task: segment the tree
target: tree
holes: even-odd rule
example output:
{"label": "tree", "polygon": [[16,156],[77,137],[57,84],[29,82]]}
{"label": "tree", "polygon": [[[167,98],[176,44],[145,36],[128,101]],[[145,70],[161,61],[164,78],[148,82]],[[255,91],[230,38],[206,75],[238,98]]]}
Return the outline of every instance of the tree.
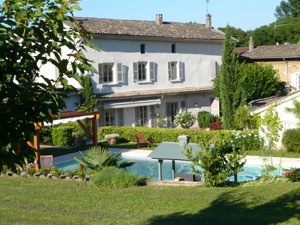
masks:
{"label": "tree", "polygon": [[292,108],[288,107],[285,108],[286,111],[293,114],[298,120],[297,122],[297,126],[300,127],[300,101],[299,101],[295,99],[293,99],[293,106]]}
{"label": "tree", "polygon": [[97,99],[96,95],[94,94],[93,87],[91,83],[90,75],[89,77],[88,75],[82,77],[83,90],[81,94],[81,104],[79,105],[77,110],[87,111],[88,112],[92,112],[96,109]]}
{"label": "tree", "polygon": [[[66,77],[73,77],[79,81],[81,74],[84,74],[91,70],[96,72],[94,68],[90,65],[90,61],[83,55],[82,50],[87,46],[93,47],[88,41],[92,36],[85,32],[78,23],[74,20],[73,15],[74,10],[81,10],[76,0],[69,1],[63,0],[5,0],[0,8],[0,113],[0,129],[2,133],[0,137],[0,171],[5,164],[10,169],[15,171],[15,164],[21,165],[26,163],[26,159],[32,159],[34,154],[33,150],[27,143],[28,140],[32,140],[32,135],[37,133],[34,122],[51,122],[52,118],[49,114],[50,110],[54,115],[58,115],[60,110],[65,106],[63,99],[64,91],[73,90],[67,81]],[[51,65],[56,68],[57,74],[57,79],[51,79],[39,69],[46,65]],[[15,148],[19,143],[22,148],[22,152],[16,153]],[[60,83],[62,87],[60,91],[56,88],[56,83]],[[68,54],[65,56],[61,49],[67,50]],[[65,24],[70,25],[67,28]]]}
{"label": "tree", "polygon": [[[233,37],[237,39],[239,41],[236,44],[237,47],[248,46],[249,44],[249,42],[250,32],[243,31],[242,29],[233,27],[232,26],[228,26],[228,29],[230,29],[230,31]],[[222,27],[224,28],[217,28],[225,33],[227,27]]]}
{"label": "tree", "polygon": [[234,175],[234,181],[237,182],[237,173],[243,171],[243,167],[246,162],[245,159],[245,152],[241,149],[234,145],[229,146],[225,138],[221,138],[219,139],[213,140],[209,143],[199,143],[203,150],[196,152],[196,156],[193,155],[192,148],[185,148],[183,153],[193,164],[192,168],[194,172],[199,173],[195,166],[198,166],[202,168],[204,175],[205,184],[208,186],[221,186],[225,183],[227,178]]}
{"label": "tree", "polygon": [[278,113],[276,110],[277,102],[269,107],[264,115],[260,120],[260,123],[259,121],[261,131],[263,132],[266,137],[267,142],[267,146],[269,150],[274,150],[276,145],[276,143],[279,139],[280,136],[279,131],[281,131],[282,127],[281,121],[279,117]]}
{"label": "tree", "polygon": [[242,87],[244,91],[246,102],[250,102],[250,101],[262,98],[273,96],[277,94],[281,91],[280,81],[278,71],[274,70],[271,65],[267,65],[255,63],[244,63],[240,65],[240,73],[243,78]]}
{"label": "tree", "polygon": [[234,129],[234,115],[235,109],[244,104],[244,97],[243,90],[241,85],[242,79],[239,70],[240,65],[238,59],[238,55],[235,49],[235,44],[231,37],[230,28],[227,25],[225,36],[225,40],[223,52],[222,57],[222,63],[220,71],[217,77],[214,82],[215,92],[215,96],[219,98],[221,103],[221,110],[224,121],[223,125],[225,129]]}
{"label": "tree", "polygon": [[279,6],[277,6],[275,10],[275,14],[274,14],[277,19],[280,19],[288,17],[298,17],[298,16],[300,13],[300,1],[298,0],[288,0],[286,1],[281,1]]}

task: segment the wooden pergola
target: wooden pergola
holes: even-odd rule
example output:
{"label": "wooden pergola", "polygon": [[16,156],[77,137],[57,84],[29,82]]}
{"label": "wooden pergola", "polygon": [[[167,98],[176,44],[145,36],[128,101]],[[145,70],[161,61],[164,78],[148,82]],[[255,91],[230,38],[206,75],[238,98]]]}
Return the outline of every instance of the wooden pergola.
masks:
{"label": "wooden pergola", "polygon": [[[60,112],[59,119],[57,116],[50,114],[52,116],[53,120],[53,124],[61,124],[73,121],[76,121],[82,128],[85,132],[91,139],[93,143],[93,146],[97,146],[98,144],[97,129],[98,129],[97,122],[100,118],[100,113],[98,112],[80,112],[66,111],[64,112]],[[34,135],[33,140],[33,144],[30,140],[26,143],[36,150],[35,157],[35,169],[37,169],[41,168],[40,159],[40,131],[44,125],[52,125],[40,122],[37,122],[33,125],[35,125],[36,135]],[[92,122],[92,130],[91,133],[81,121],[84,120],[91,120]]]}

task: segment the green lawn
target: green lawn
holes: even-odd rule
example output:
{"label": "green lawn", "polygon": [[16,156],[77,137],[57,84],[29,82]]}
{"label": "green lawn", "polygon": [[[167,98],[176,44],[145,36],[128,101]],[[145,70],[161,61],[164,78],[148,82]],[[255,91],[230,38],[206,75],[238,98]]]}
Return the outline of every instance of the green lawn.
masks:
{"label": "green lawn", "polygon": [[277,183],[252,187],[208,188],[203,186],[197,187],[174,187],[158,186],[138,187],[122,189],[98,188],[91,183],[87,184],[77,181],[54,180],[38,178],[24,178],[0,176],[0,224],[41,224],[45,225],[50,224],[101,224],[194,224],[239,225],[295,224],[300,224],[300,183]]}

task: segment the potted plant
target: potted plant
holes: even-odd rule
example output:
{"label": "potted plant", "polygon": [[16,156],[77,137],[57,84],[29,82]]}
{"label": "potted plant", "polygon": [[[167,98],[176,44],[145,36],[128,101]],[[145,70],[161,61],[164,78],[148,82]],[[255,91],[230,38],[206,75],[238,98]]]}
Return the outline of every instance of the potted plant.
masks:
{"label": "potted plant", "polygon": [[106,134],[105,137],[106,140],[108,140],[109,144],[112,145],[116,144],[118,137],[119,139],[119,134]]}

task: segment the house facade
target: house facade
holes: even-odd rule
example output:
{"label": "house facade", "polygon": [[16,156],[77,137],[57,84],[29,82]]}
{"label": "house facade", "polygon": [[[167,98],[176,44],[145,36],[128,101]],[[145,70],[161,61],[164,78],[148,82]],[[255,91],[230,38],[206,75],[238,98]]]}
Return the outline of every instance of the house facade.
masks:
{"label": "house facade", "polygon": [[[274,104],[275,104],[275,108],[274,109],[278,114],[282,128],[279,132],[279,139],[277,143],[276,141],[276,147],[279,149],[283,148],[282,143],[282,138],[283,134],[286,130],[291,129],[298,128],[298,120],[294,114],[286,111],[286,108],[294,108],[293,100],[295,100],[300,101],[300,90],[296,91],[294,91],[290,93],[286,96],[278,98],[277,99],[272,101],[267,104],[260,107],[251,112],[253,113],[251,114],[257,114],[261,116],[259,117],[264,117],[268,109]],[[267,145],[267,141],[266,136],[260,129],[260,136],[265,139],[265,142]]]}
{"label": "house facade", "polygon": [[100,126],[123,126],[174,127],[175,116],[181,111],[189,111],[196,116],[199,111],[207,111],[219,116],[219,103],[213,94],[213,80],[216,76],[221,59],[224,37],[223,33],[212,28],[210,15],[207,15],[207,24],[163,22],[163,15],[157,14],[155,21],[120,20],[89,18],[77,18],[84,28],[94,36],[92,42],[101,50],[97,51],[87,47],[85,54],[93,62],[93,66],[98,69],[98,74],[91,74],[94,91],[98,98],[98,108],[101,115]]}
{"label": "house facade", "polygon": [[300,46],[297,44],[289,44],[265,46],[258,46],[254,49],[250,39],[249,46],[249,51],[245,52],[240,55],[240,59],[250,63],[253,62],[260,63],[268,65],[271,65],[274,69],[278,71],[279,75],[281,81],[285,82],[288,87],[292,90],[300,90]]}

